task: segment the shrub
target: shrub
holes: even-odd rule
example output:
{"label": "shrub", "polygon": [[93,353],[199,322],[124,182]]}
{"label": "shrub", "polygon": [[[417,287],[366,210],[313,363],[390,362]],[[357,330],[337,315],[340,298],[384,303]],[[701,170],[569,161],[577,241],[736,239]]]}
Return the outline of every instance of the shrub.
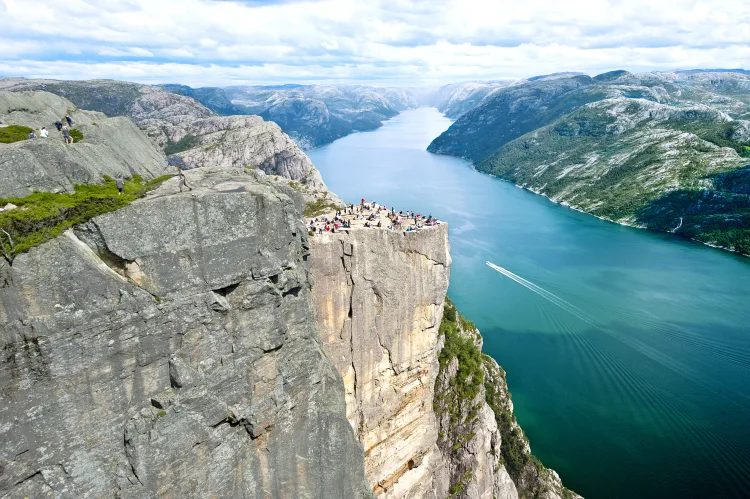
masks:
{"label": "shrub", "polygon": [[69,130],[70,135],[73,140],[74,143],[82,141],[84,137],[82,132],[76,129],[73,128]]}
{"label": "shrub", "polygon": [[11,143],[27,139],[29,135],[33,130],[29,127],[18,125],[11,125],[9,126],[0,128],[0,143]]}
{"label": "shrub", "polygon": [[311,202],[308,202],[304,210],[304,217],[309,218],[315,217],[319,215],[323,214],[329,211],[336,211],[337,207],[334,203],[329,200],[325,196],[323,197]]}
{"label": "shrub", "polygon": [[0,232],[0,254],[10,263],[15,256],[57,236],[71,226],[83,223],[98,215],[116,210],[125,206],[144,195],[165,180],[172,177],[168,175],[144,183],[140,176],[134,175],[133,179],[124,180],[124,195],[119,195],[113,178],[105,177],[102,185],[75,185],[75,193],[60,193],[36,192],[24,198],[14,198],[0,199],[0,205],[11,203],[17,205],[16,209],[0,213],[0,228],[9,235]]}
{"label": "shrub", "polygon": [[197,141],[196,137],[192,134],[188,134],[176,142],[169,141],[164,150],[164,151],[167,156],[178,153],[183,152],[194,147]]}

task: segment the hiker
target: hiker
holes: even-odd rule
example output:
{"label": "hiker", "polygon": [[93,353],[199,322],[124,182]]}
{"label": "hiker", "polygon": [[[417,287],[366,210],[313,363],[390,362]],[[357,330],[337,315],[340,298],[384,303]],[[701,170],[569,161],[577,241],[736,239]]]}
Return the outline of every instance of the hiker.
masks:
{"label": "hiker", "polygon": [[47,127],[42,127],[42,129],[40,131],[40,137],[43,138],[48,138],[48,132],[46,128]]}
{"label": "hiker", "polygon": [[123,191],[124,184],[123,179],[121,175],[118,175],[115,182],[116,182],[116,186],[118,190],[118,195],[122,195]]}
{"label": "hiker", "polygon": [[33,130],[29,133],[29,139],[36,139],[37,137]]}
{"label": "hiker", "polygon": [[73,122],[72,118],[67,114],[66,114],[64,119],[67,121],[68,125],[68,126],[72,126]]}
{"label": "hiker", "polygon": [[62,133],[64,140],[65,144],[72,144],[73,140],[70,134],[69,129],[67,125],[63,125],[62,129]]}
{"label": "hiker", "polygon": [[61,122],[60,121],[56,121],[55,124],[56,129],[57,127],[58,132],[62,131],[62,126],[63,126]]}
{"label": "hiker", "polygon": [[179,184],[179,188],[181,193],[183,190],[183,186],[188,188],[191,192],[193,189],[186,182],[186,177],[184,171],[178,165]]}

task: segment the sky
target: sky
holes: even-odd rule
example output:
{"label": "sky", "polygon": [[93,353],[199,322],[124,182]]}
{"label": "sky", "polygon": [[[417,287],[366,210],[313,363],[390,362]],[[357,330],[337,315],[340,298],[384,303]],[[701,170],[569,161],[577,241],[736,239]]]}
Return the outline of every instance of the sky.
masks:
{"label": "sky", "polygon": [[574,70],[592,75],[615,69],[642,71],[705,68],[750,68],[750,0],[505,0],[483,1],[466,0],[308,1],[282,0],[84,0],[42,1],[0,0],[0,75],[68,79],[112,78],[147,83],[179,83],[195,86],[222,86],[247,84],[320,83],[362,83],[378,85],[440,85],[459,81],[519,78]]}

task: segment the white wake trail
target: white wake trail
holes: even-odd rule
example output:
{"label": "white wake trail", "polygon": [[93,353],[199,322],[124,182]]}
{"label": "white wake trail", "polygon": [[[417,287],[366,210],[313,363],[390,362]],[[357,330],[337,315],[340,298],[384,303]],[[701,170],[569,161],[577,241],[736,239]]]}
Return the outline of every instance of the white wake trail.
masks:
{"label": "white wake trail", "polygon": [[593,328],[602,332],[614,338],[660,364],[714,392],[717,391],[708,387],[697,378],[692,370],[680,362],[637,339],[614,333],[590,314],[552,293],[504,268],[487,261],[486,265],[545,299],[556,305]]}

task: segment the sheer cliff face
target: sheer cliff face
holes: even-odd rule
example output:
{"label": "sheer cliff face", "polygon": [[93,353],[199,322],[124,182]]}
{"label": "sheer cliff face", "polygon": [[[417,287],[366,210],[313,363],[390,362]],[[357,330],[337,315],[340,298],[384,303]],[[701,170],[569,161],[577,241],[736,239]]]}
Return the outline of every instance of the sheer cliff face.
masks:
{"label": "sheer cliff face", "polygon": [[433,228],[408,234],[376,229],[315,236],[311,240],[314,303],[325,350],[344,378],[347,402],[347,416],[358,438],[364,444],[366,476],[376,495],[392,498],[409,497],[446,497],[448,482],[441,479],[444,467],[443,458],[436,445],[438,429],[433,406],[433,387],[438,370],[438,332],[449,275],[450,259],[446,225]]}
{"label": "sheer cliff face", "polygon": [[308,497],[348,499],[366,494],[362,451],[345,416],[344,392],[339,376],[322,351],[313,318],[306,232],[292,199],[257,173],[244,170],[198,171],[188,173],[196,190],[180,195],[175,179],[126,208],[95,219],[16,258],[0,272],[0,497],[36,497],[50,495],[65,497]]}
{"label": "sheer cliff face", "polygon": [[[472,323],[458,316],[454,306],[445,300],[450,266],[447,224],[411,233],[362,228],[351,232],[311,236],[311,269],[314,281],[313,295],[316,317],[325,350],[343,377],[348,419],[365,452],[365,474],[376,496],[391,499],[413,498],[436,499],[517,499],[524,496],[554,499],[579,497],[563,487],[556,473],[543,467],[531,454],[529,444],[515,420],[503,370],[489,357],[481,354],[482,338]],[[450,309],[453,318],[452,335],[446,329],[443,309]]]}

